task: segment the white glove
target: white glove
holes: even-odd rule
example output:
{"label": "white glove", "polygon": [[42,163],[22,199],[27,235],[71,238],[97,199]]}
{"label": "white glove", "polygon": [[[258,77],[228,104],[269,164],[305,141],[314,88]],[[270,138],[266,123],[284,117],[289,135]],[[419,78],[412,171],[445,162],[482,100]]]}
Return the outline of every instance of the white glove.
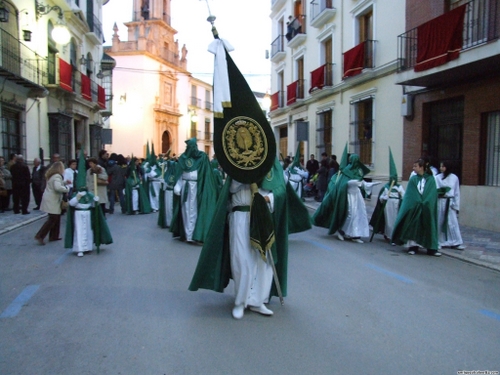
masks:
{"label": "white glove", "polygon": [[98,196],[94,196],[94,201],[97,202],[99,201],[99,197]]}

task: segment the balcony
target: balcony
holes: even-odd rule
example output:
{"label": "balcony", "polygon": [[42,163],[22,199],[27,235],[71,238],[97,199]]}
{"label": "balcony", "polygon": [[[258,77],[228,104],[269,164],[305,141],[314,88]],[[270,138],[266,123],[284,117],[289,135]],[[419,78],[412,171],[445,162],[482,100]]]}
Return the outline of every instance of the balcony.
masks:
{"label": "balcony", "polygon": [[366,40],[343,54],[344,70],[343,76],[343,80],[350,77],[355,76],[362,73],[363,69],[375,67],[374,61],[375,61],[375,40]]}
{"label": "balcony", "polygon": [[305,81],[304,79],[300,79],[293,82],[289,85],[287,87],[287,103],[285,103],[289,106],[295,103],[299,100],[304,99],[304,93]]}
{"label": "balcony", "polygon": [[209,111],[213,111],[213,103],[209,101],[205,101],[205,105],[204,109]]}
{"label": "balcony", "polygon": [[284,91],[277,91],[277,92],[271,95],[271,102],[270,111],[274,111],[280,108],[284,108]]}
{"label": "balcony", "polygon": [[190,102],[189,100],[190,105],[195,107],[198,108],[202,108],[202,100],[197,98],[198,97],[190,97]]}
{"label": "balcony", "polygon": [[425,25],[432,22],[437,23],[447,19],[453,12],[457,11],[459,7],[427,23],[406,32],[398,36],[398,84],[428,87],[436,87],[446,84],[472,81],[474,78],[498,71],[500,64],[500,47],[499,36],[500,8],[498,0],[485,1],[473,0],[463,5],[465,10],[461,35],[462,42],[457,49],[457,54],[438,62],[432,68],[418,69],[419,61],[419,45],[421,49],[429,38],[421,35],[419,40],[419,30],[423,32]]}
{"label": "balcony", "polygon": [[62,59],[58,59],[59,73],[55,75],[55,81],[47,85],[50,90],[62,93],[70,94],[72,99],[83,99],[90,103],[97,110],[106,110],[106,106],[107,102],[105,89],[96,82],[88,77],[88,76],[77,70],[71,65]]}
{"label": "balcony", "polygon": [[284,35],[279,35],[271,44],[271,61],[274,63],[281,61],[286,55],[286,53],[284,49]]}
{"label": "balcony", "polygon": [[336,9],[332,5],[333,0],[312,0],[311,3],[311,26],[316,28],[320,28],[329,20],[334,17],[336,13]]}
{"label": "balcony", "polygon": [[318,68],[311,72],[311,86],[308,93],[311,93],[316,91],[321,90],[325,87],[329,87],[333,86],[333,63],[326,63]]}
{"label": "balcony", "polygon": [[42,96],[46,90],[43,86],[47,81],[47,59],[39,55],[26,46],[13,36],[0,28],[0,77],[12,82],[29,90],[27,95],[34,98]]}
{"label": "balcony", "polygon": [[102,25],[98,18],[93,14],[88,12],[87,17],[87,21],[90,31],[90,32],[86,34],[95,44],[101,44],[104,42],[104,38],[102,30]]}
{"label": "balcony", "polygon": [[288,47],[295,48],[305,42],[307,36],[305,27],[306,23],[306,15],[301,15],[290,21],[287,25],[287,29],[286,38],[288,42],[287,45]]}

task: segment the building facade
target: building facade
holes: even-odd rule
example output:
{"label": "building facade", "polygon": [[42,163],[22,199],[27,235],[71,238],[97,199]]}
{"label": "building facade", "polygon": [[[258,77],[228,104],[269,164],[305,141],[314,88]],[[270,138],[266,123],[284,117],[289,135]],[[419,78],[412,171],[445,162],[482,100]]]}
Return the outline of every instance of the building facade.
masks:
{"label": "building facade", "polygon": [[145,147],[148,142],[154,144],[156,153],[165,153],[169,151],[171,155],[178,155],[185,150],[185,140],[196,136],[199,149],[211,154],[213,150],[212,90],[210,85],[193,77],[187,70],[187,49],[185,45],[180,48],[174,37],[177,32],[171,25],[170,0],[133,0],[132,21],[125,23],[127,30],[127,41],[120,40],[118,28],[115,24],[112,46],[104,48],[106,52],[116,60],[117,65],[114,71],[113,85],[115,114],[110,118],[110,126],[113,131],[113,144],[109,147],[110,151],[126,155],[145,156]]}
{"label": "building facade", "polygon": [[405,5],[401,1],[351,0],[272,0],[271,5],[272,33],[271,55],[272,67],[271,123],[282,155],[293,155],[300,141],[303,155],[315,154],[318,159],[322,152],[340,157],[347,143],[349,153],[358,153],[361,159],[372,171],[369,177],[387,182],[389,173],[389,145],[395,158],[399,173],[402,172],[402,149],[403,119],[399,109],[402,96],[402,88],[394,84],[398,65],[395,38],[405,30]]}
{"label": "building facade", "polygon": [[406,31],[398,37],[398,50],[399,70],[396,83],[402,87],[408,104],[405,109],[403,141],[403,175],[410,175],[412,162],[422,155],[428,154],[438,163],[443,160],[452,161],[461,183],[461,198],[460,221],[464,225],[500,231],[500,225],[497,218],[500,211],[500,142],[500,0],[474,0],[470,1],[456,0],[406,0]]}
{"label": "building facade", "polygon": [[96,154],[102,145],[104,119],[111,114],[111,80],[114,63],[111,58],[107,60],[103,57],[102,7],[108,1],[88,0],[51,0],[46,2],[26,0],[5,0],[0,3],[0,14],[8,13],[8,17],[2,16],[0,21],[0,78],[4,80],[0,96],[1,135],[0,144],[3,156],[8,157],[11,153],[23,154],[29,162],[40,155],[47,161],[51,154],[58,153],[64,161],[74,158],[80,147],[90,154]]}

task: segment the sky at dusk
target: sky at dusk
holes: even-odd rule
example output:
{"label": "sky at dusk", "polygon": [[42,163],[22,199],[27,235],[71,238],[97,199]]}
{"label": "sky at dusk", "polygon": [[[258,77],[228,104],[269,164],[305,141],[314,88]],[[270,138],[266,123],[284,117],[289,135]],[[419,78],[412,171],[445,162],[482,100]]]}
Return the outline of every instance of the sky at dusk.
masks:
{"label": "sky at dusk", "polygon": [[[216,17],[215,24],[221,38],[226,39],[235,49],[231,54],[233,59],[253,90],[261,92],[270,91],[270,60],[266,58],[266,50],[270,50],[271,38],[270,0],[208,0],[208,8],[206,0],[171,0],[171,19],[172,27],[178,31],[174,39],[178,39],[180,49],[184,43],[188,51],[188,70],[196,77],[211,84],[213,71],[213,55],[206,50],[213,39],[210,23],[206,20],[210,12]],[[118,25],[120,41],[125,41],[127,37],[126,27],[122,23],[132,21],[132,0],[110,0],[108,4],[103,6],[103,29],[107,45],[111,44],[114,22]]]}

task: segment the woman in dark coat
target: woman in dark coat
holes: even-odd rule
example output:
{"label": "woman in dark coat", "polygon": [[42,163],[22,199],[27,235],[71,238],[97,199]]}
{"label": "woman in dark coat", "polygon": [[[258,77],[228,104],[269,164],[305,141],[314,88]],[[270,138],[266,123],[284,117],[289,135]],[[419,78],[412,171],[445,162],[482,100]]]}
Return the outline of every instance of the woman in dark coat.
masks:
{"label": "woman in dark coat", "polygon": [[318,196],[314,199],[319,202],[321,202],[322,201],[324,196],[327,189],[328,167],[328,161],[327,159],[323,159],[320,164],[320,168],[319,168],[317,173],[318,177],[316,185],[318,192]]}

